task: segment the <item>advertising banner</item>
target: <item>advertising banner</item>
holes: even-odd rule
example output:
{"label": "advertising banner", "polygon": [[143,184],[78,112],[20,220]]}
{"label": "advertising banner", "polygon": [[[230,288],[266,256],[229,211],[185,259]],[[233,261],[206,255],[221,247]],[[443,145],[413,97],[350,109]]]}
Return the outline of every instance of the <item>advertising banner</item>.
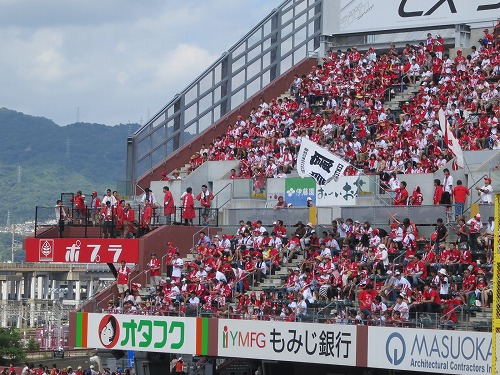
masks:
{"label": "advertising banner", "polygon": [[51,239],[37,238],[25,238],[26,258],[26,262],[54,262],[77,263],[118,263],[124,260],[128,263],[138,263],[138,239],[124,239],[76,238],[55,238]]}
{"label": "advertising banner", "polygon": [[311,198],[315,206],[316,204],[316,181],[312,178],[285,178],[285,201],[295,207],[307,206],[307,198]]}
{"label": "advertising banner", "polygon": [[384,0],[353,0],[343,4],[340,16],[340,33],[364,32],[423,27],[429,27],[447,25],[468,24],[476,22],[490,21],[495,20],[500,10],[500,2],[493,0],[397,0],[390,1]]}
{"label": "advertising banner", "polygon": [[250,358],[297,362],[330,364],[337,365],[356,366],[356,326],[316,324],[310,323],[296,323],[269,321],[229,320],[220,319],[219,323],[218,344],[218,356],[225,357]]}
{"label": "advertising banner", "polygon": [[77,313],[76,320],[76,346],[86,348],[117,349],[122,350],[196,354],[197,328],[196,319],[189,318],[158,316],[149,316],[118,314],[99,314]]}
{"label": "advertising banner", "polygon": [[433,373],[454,374],[490,374],[492,357],[492,335],[488,332],[480,332],[445,330],[416,329],[412,328],[406,329],[400,328],[396,330],[391,327],[368,327],[368,367],[385,368]]}
{"label": "advertising banner", "polygon": [[358,185],[359,177],[355,176],[341,176],[338,181],[331,181],[325,185],[321,186],[317,186],[316,193],[316,206],[320,207],[331,206],[352,206],[356,204],[356,198],[358,194]]}

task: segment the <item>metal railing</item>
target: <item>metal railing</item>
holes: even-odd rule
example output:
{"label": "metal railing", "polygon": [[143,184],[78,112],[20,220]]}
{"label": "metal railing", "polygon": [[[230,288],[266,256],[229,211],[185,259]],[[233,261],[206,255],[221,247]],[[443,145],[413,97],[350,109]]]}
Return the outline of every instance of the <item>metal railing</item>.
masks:
{"label": "metal railing", "polygon": [[230,192],[229,198],[224,203],[220,204],[219,203],[219,194],[226,190],[228,187],[232,187],[232,183],[228,183],[223,187],[215,194],[214,195],[213,201],[215,202],[215,206],[219,209],[221,208],[229,202],[231,201],[231,196],[232,194]]}
{"label": "metal railing", "polygon": [[[483,178],[488,177],[488,174],[484,174],[484,175],[480,177],[477,181],[468,188],[471,193],[472,193],[474,187],[480,183],[483,179]],[[470,204],[466,209],[463,210],[462,215],[463,215],[471,209],[472,205],[478,203],[481,199],[481,197],[479,197],[473,202],[471,202],[471,206]],[[472,194],[471,197],[472,199]]]}
{"label": "metal railing", "polygon": [[193,254],[195,250],[195,243],[198,241],[195,241],[195,237],[206,230],[207,226],[205,226],[203,227],[197,231],[192,235],[192,246],[190,250]]}
{"label": "metal railing", "polygon": [[[270,305],[261,309],[251,305],[241,310],[236,309],[230,304],[220,303],[214,300],[212,309],[200,304],[192,304],[181,302],[172,304],[166,309],[144,301],[144,306],[135,311],[125,311],[113,309],[113,314],[138,315],[171,316],[215,318],[249,320],[300,322],[352,325],[385,326],[442,330],[457,329],[465,331],[487,331],[491,329],[491,320],[479,320],[471,321],[470,317],[476,310],[461,306],[455,307],[456,322],[450,320],[449,316],[453,312],[447,313],[414,311],[415,305],[410,304],[410,317],[406,319],[395,319],[391,316],[384,317],[382,312],[372,312],[371,316],[367,318],[360,317],[359,310],[354,301],[340,300],[315,302],[305,309],[305,313],[296,314],[293,310],[286,314],[282,312],[288,307],[289,300],[270,300],[271,305],[277,307],[274,311]],[[105,309],[95,311],[105,313],[110,311]],[[388,310],[391,314],[393,310]]]}

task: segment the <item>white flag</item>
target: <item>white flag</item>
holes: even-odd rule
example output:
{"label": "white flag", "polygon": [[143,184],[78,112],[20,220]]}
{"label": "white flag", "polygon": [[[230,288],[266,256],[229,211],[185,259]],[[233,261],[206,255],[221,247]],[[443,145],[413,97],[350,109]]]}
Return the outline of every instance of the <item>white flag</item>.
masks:
{"label": "white flag", "polygon": [[452,169],[456,170],[456,167],[464,168],[464,158],[462,149],[450,125],[445,116],[444,110],[441,108],[439,111],[439,118],[440,126],[444,136],[444,140],[445,144],[449,151],[455,158]]}
{"label": "white flag", "polygon": [[297,158],[297,166],[299,177],[306,177],[310,176],[314,178],[318,185],[325,185],[331,181],[338,181],[338,179],[344,175],[344,170],[351,165],[315,143],[304,137],[301,139],[301,146]]}

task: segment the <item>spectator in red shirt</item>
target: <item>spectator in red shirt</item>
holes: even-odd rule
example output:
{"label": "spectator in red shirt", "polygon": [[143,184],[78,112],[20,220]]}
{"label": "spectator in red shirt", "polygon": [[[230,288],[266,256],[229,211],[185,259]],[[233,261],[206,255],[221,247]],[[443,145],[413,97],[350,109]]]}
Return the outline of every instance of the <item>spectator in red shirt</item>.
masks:
{"label": "spectator in red shirt", "polygon": [[121,267],[117,270],[117,285],[118,291],[122,299],[124,298],[125,292],[128,288],[129,277],[130,273],[130,268],[126,266],[126,261],[122,259],[121,263]]}
{"label": "spectator in red shirt", "polygon": [[406,206],[408,201],[408,197],[409,195],[407,190],[406,189],[407,184],[405,181],[401,181],[400,186],[400,188],[395,189],[396,195],[393,204],[397,206]]}
{"label": "spectator in red shirt", "polygon": [[423,310],[428,313],[436,313],[440,311],[441,304],[441,300],[439,295],[435,289],[431,287],[430,283],[426,283],[424,287],[424,291],[422,295]]}
{"label": "spectator in red shirt", "polygon": [[434,187],[435,187],[433,199],[433,204],[435,205],[439,205],[441,202],[441,200],[443,192],[443,188],[439,179],[435,179],[434,182]]}
{"label": "spectator in red shirt", "polygon": [[469,194],[470,196],[470,192],[468,188],[462,185],[462,181],[461,180],[457,180],[457,185],[453,190],[452,194],[455,202],[455,215],[457,216],[461,216],[463,212],[466,199]]}
{"label": "spectator in red shirt", "polygon": [[83,195],[81,190],[78,190],[75,195],[70,201],[74,203],[74,214],[75,224],[83,224],[83,220],[85,217],[86,211],[85,200],[85,196]]}
{"label": "spectator in red shirt", "polygon": [[416,186],[413,191],[412,195],[410,198],[409,204],[413,206],[421,206],[423,202],[423,195],[420,190],[420,186]]}
{"label": "spectator in red shirt", "polygon": [[379,294],[375,291],[372,284],[367,284],[365,289],[359,293],[358,298],[358,299],[360,310],[367,318],[371,315],[372,311],[372,306],[375,301],[375,297]]}
{"label": "spectator in red shirt", "polygon": [[468,306],[470,298],[474,293],[475,295],[476,282],[476,278],[471,272],[469,268],[464,271],[464,274],[462,282],[462,289],[460,293],[460,297],[464,305]]}
{"label": "spectator in red shirt", "polygon": [[442,323],[450,325],[456,324],[457,322],[457,318],[455,310],[456,306],[455,305],[450,303],[448,300],[444,300],[442,303],[444,307],[443,312],[443,313],[440,319]]}

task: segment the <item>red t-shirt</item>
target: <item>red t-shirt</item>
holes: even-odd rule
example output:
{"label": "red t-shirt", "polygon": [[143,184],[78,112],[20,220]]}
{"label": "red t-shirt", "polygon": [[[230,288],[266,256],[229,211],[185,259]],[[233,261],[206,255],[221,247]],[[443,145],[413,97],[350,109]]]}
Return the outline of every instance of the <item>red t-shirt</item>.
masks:
{"label": "red t-shirt", "polygon": [[464,203],[466,200],[468,194],[470,194],[470,192],[468,188],[462,185],[457,185],[453,190],[453,195],[455,202],[460,202]]}
{"label": "red t-shirt", "polygon": [[118,269],[118,273],[117,284],[128,284],[129,277],[130,271],[129,267],[125,266],[126,267],[121,267]]}
{"label": "red t-shirt", "polygon": [[434,302],[438,304],[439,305],[441,304],[440,297],[436,290],[430,288],[426,290],[424,290],[423,295],[422,294],[423,299],[430,300],[433,296],[434,298]]}
{"label": "red t-shirt", "polygon": [[377,294],[377,292],[373,290],[371,292],[367,290],[363,290],[358,296],[358,300],[360,304],[360,309],[364,309],[365,308],[371,311],[372,309],[372,304],[374,301]]}

